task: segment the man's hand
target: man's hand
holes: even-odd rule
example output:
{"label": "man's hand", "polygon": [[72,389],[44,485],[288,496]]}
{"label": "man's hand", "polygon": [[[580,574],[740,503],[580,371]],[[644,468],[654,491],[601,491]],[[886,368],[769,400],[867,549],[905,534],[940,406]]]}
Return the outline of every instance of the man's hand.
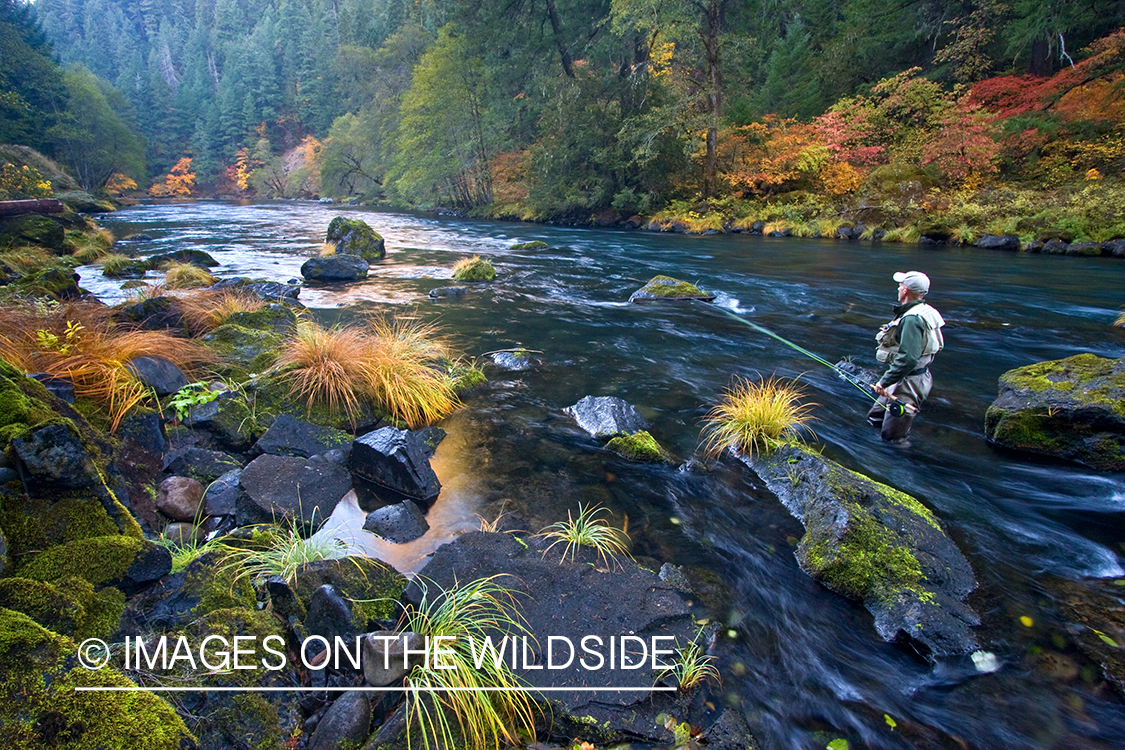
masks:
{"label": "man's hand", "polygon": [[880,396],[889,398],[891,394],[888,393],[886,389],[882,386],[877,383],[872,386],[873,390],[876,394]]}

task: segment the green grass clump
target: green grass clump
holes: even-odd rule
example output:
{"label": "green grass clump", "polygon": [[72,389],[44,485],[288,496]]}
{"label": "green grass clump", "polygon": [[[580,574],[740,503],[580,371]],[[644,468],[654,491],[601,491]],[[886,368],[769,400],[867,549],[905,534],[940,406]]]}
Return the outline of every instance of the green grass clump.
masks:
{"label": "green grass clump", "polygon": [[155,542],[170,551],[172,559],[172,573],[176,573],[184,570],[195,560],[211,552],[222,552],[227,549],[224,544],[216,539],[204,541],[197,539],[176,539],[163,536]]}
{"label": "green grass clump", "polygon": [[98,265],[101,267],[103,275],[110,278],[118,277],[122,273],[136,264],[136,260],[120,253],[109,253],[102,254],[98,261]]}
{"label": "green grass clump", "polygon": [[685,692],[705,681],[721,684],[721,676],[714,663],[715,657],[706,654],[699,640],[703,633],[702,628],[691,641],[683,648],[677,650],[674,663],[658,675],[658,680],[674,679],[680,691]]}
{"label": "green grass clump", "polygon": [[610,526],[608,522],[596,516],[605,511],[603,507],[580,504],[577,517],[573,517],[568,509],[568,519],[548,526],[539,532],[538,536],[556,540],[544,551],[544,555],[560,543],[565,543],[562,560],[566,559],[568,552],[573,562],[579,548],[584,546],[593,548],[604,563],[608,565],[610,555],[628,555],[629,536],[623,530]]}
{"label": "green grass clump", "polygon": [[256,533],[255,543],[247,547],[236,547],[223,544],[225,557],[224,570],[234,569],[237,577],[248,576],[258,580],[279,576],[293,586],[298,569],[305,563],[342,558],[346,551],[345,545],[336,539],[325,539],[305,538],[302,534],[302,524],[300,519],[293,519],[283,527],[271,528],[260,534]]}
{"label": "green grass clump", "polygon": [[218,279],[204,269],[189,263],[173,263],[168,264],[164,267],[165,275],[164,285],[169,289],[191,289],[212,286]]}
{"label": "green grass clump", "polygon": [[496,273],[494,268],[489,261],[475,255],[470,258],[461,259],[453,266],[453,279],[458,281],[479,282],[489,282],[495,279]]}
{"label": "green grass clump", "polygon": [[418,605],[407,609],[400,620],[399,631],[417,633],[430,639],[442,638],[443,650],[432,657],[426,665],[416,666],[406,678],[408,713],[408,744],[412,749],[419,740],[425,749],[460,747],[497,750],[508,745],[524,745],[527,737],[535,738],[536,708],[528,693],[517,689],[525,684],[502,659],[483,658],[477,668],[474,650],[479,654],[486,637],[491,636],[494,644],[505,635],[534,640],[516,606],[513,594],[493,576],[433,591],[419,580],[423,595]]}
{"label": "green grass clump", "polygon": [[768,452],[781,445],[798,439],[799,432],[811,419],[809,408],[813,404],[802,404],[800,400],[804,394],[795,384],[772,378],[756,382],[736,378],[734,384],[724,392],[723,398],[708,414],[705,421],[705,430],[708,434],[703,449],[710,455],[717,455],[729,448],[741,454],[752,455],[757,452]]}
{"label": "green grass clump", "polygon": [[44,248],[36,246],[17,246],[0,251],[0,264],[18,272],[25,272],[45,266],[52,262],[53,256]]}

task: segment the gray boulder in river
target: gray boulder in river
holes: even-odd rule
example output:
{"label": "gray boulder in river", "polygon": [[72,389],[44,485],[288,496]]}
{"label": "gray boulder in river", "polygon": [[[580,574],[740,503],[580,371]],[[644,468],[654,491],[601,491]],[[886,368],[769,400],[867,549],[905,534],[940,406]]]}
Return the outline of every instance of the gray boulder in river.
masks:
{"label": "gray boulder in river", "polygon": [[580,427],[594,437],[606,437],[626,433],[630,434],[642,429],[647,428],[648,424],[632,405],[617,397],[600,397],[586,396],[577,403],[563,410],[574,418]]}
{"label": "gray boulder in river", "polygon": [[304,263],[301,268],[301,275],[311,281],[356,281],[367,277],[369,266],[367,261],[357,255],[349,255],[336,254],[321,257],[311,258]]}
{"label": "gray boulder in river", "polygon": [[980,623],[979,616],[963,600],[978,586],[970,564],[941,528],[932,513],[913,497],[851,471],[804,447],[786,446],[766,455],[745,456],[741,459],[756,472],[806,530],[795,554],[801,569],[833,591],[862,602],[875,619],[875,628],[887,642],[907,637],[925,647],[934,656],[966,654],[979,648],[972,627]]}
{"label": "gray boulder in river", "polygon": [[999,394],[985,415],[985,433],[989,440],[1005,447],[1072,460],[1100,470],[1125,471],[1125,358],[1111,359],[1085,353],[1063,359],[1038,363],[1007,371],[999,378]]}

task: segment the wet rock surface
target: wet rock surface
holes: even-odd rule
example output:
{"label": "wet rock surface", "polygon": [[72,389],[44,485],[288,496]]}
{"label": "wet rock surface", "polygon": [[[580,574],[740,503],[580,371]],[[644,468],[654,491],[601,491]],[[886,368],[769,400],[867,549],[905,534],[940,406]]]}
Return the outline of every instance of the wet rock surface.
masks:
{"label": "wet rock surface", "polygon": [[999,394],[985,415],[985,434],[992,441],[1004,447],[1076,461],[1096,469],[1115,471],[1125,470],[1125,359],[1109,359],[1090,354],[1080,354],[1069,358],[1038,363],[1006,372],[999,378]]}
{"label": "wet rock surface", "polygon": [[351,477],[344,468],[335,463],[318,459],[267,455],[253,459],[242,472],[240,482],[242,493],[237,502],[236,515],[239,525],[279,521],[283,519],[297,519],[306,524],[319,524],[329,517],[338,502],[352,487]]}
{"label": "wet rock surface", "polygon": [[355,439],[350,459],[351,470],[359,477],[405,496],[427,502],[437,497],[440,491],[440,482],[430,466],[427,452],[418,434],[392,427],[384,427]]}
{"label": "wet rock surface", "polygon": [[876,630],[887,642],[910,638],[934,656],[966,654],[978,649],[978,641],[972,629],[981,619],[964,601],[977,585],[971,565],[928,510],[912,497],[869,479],[802,447],[786,446],[766,455],[741,458],[806,528],[795,555],[802,569],[829,589],[862,602],[874,617]]}
{"label": "wet rock surface", "polygon": [[631,433],[648,428],[648,423],[632,405],[617,397],[602,397],[586,396],[573,405],[564,409],[564,412],[572,416],[581,428],[594,437],[606,437],[623,433]]}

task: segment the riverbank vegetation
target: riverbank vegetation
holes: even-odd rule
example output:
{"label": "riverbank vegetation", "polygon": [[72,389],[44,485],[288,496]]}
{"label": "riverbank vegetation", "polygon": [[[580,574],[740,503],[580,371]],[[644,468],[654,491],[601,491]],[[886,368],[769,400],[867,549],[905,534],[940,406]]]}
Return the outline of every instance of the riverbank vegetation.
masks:
{"label": "riverbank vegetation", "polygon": [[[314,197],[449,208],[479,216],[613,225],[627,221],[691,232],[755,229],[807,236],[833,236],[840,226],[870,239],[913,241],[925,237],[969,243],[988,233],[1097,242],[1125,237],[1122,189],[1125,45],[1120,5],[1100,0],[1083,7],[1021,2],[896,3],[865,0],[731,3],[727,0],[651,4],[645,0],[556,0],[540,3],[388,3],[257,0],[205,3],[191,16],[169,1],[99,4],[99,24],[84,22],[95,11],[82,2],[39,0],[34,11],[5,0],[5,15],[24,38],[29,57],[67,101],[91,101],[97,87],[112,111],[144,137],[146,165],[125,158],[90,184],[106,190],[159,196]],[[92,174],[38,95],[9,84],[5,106],[28,105],[1,140],[27,143],[63,160],[74,175]],[[26,140],[36,116],[57,139]],[[50,67],[49,43],[67,68]],[[94,82],[75,65],[98,71],[106,80]],[[101,132],[76,120],[69,128]]]}

